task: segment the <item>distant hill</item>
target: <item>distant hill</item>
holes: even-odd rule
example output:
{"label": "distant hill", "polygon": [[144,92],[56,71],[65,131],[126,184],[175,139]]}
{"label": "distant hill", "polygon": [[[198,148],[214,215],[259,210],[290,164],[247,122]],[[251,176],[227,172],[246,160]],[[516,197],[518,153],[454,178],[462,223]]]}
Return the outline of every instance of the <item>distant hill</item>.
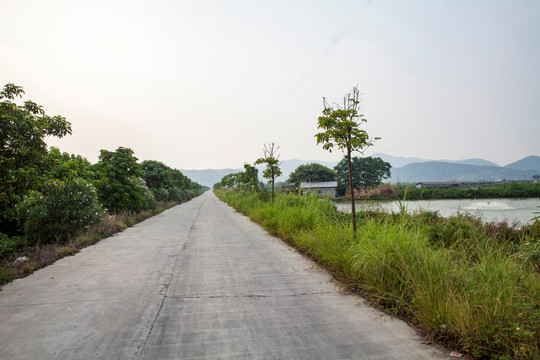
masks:
{"label": "distant hill", "polygon": [[508,169],[519,170],[533,170],[540,171],[540,156],[529,156],[510,164],[509,164],[504,167]]}
{"label": "distant hill", "polygon": [[392,176],[390,182],[402,182],[407,183],[425,181],[482,181],[511,180],[532,180],[532,176],[538,173],[538,171],[532,170],[516,170],[495,166],[481,166],[442,162],[427,162],[423,163],[415,163],[399,168],[391,168]]}
{"label": "distant hill", "polygon": [[382,159],[382,160],[391,164],[393,168],[397,168],[405,166],[410,164],[412,163],[427,162],[431,161],[425,159],[410,157],[396,157],[391,155],[380,153],[376,153],[370,156],[374,157],[378,157]]}
{"label": "distant hill", "polygon": [[397,168],[406,166],[413,163],[436,162],[442,162],[462,164],[466,165],[487,166],[500,166],[495,163],[482,159],[477,159],[453,160],[431,160],[419,158],[409,157],[397,157],[381,153],[376,153],[371,156],[375,157],[379,157],[383,160],[391,164],[393,168]]}
{"label": "distant hill", "polygon": [[231,173],[242,171],[239,169],[207,169],[203,170],[181,170],[182,173],[193,181],[205,186],[212,188],[214,184],[218,182],[225,176]]}
{"label": "distant hill", "polygon": [[[503,167],[489,161],[481,159],[451,160],[441,160],[437,161],[415,158],[397,157],[385,154],[377,153],[372,157],[379,157],[392,165],[390,182],[451,181],[474,181],[517,180],[531,180],[533,175],[540,175],[540,156],[530,156]],[[211,187],[226,175],[235,172],[243,171],[243,167],[235,169],[180,170],[187,176],[202,185]],[[310,163],[318,163],[333,169],[337,162],[311,161],[292,159],[283,161],[281,167],[283,174],[275,180],[281,182],[286,181],[289,175],[300,165]],[[267,182],[262,177],[262,172],[264,165],[258,167],[260,180]]]}
{"label": "distant hill", "polygon": [[442,160],[440,161],[444,162],[467,165],[482,166],[490,166],[499,167],[499,165],[490,161],[485,160],[481,159],[477,159],[473,158],[474,159],[456,160]]}

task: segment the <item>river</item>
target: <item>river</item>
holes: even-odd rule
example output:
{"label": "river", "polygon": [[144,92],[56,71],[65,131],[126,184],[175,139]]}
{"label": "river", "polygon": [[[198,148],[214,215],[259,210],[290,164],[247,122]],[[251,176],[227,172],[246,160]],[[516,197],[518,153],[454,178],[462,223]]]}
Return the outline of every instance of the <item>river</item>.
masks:
{"label": "river", "polygon": [[[477,200],[471,199],[431,200],[418,200],[402,201],[401,206],[405,206],[408,212],[413,212],[429,210],[430,211],[438,211],[441,216],[448,217],[458,213],[462,214],[467,213],[478,216],[485,222],[509,221],[510,223],[517,222],[524,224],[530,223],[532,218],[539,215],[540,209],[540,198],[530,198],[526,199],[481,199]],[[398,201],[357,201],[356,206],[357,210],[361,209],[370,210],[381,210],[387,212],[400,212],[400,202]],[[336,202],[335,205],[339,211],[351,213],[350,202]]]}

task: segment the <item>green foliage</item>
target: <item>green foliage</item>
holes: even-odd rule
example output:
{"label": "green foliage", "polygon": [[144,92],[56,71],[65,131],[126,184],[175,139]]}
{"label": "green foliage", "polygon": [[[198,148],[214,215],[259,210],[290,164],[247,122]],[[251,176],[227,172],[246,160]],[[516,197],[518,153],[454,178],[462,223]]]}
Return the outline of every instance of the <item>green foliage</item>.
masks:
{"label": "green foliage", "polygon": [[233,173],[225,175],[221,180],[220,183],[221,187],[225,187],[232,188],[236,187],[241,183],[240,178],[241,178],[241,174],[242,173],[238,172],[237,173]]}
{"label": "green foliage", "polygon": [[180,170],[170,168],[170,167],[160,162],[153,160],[146,160],[141,163],[142,174],[142,178],[146,183],[146,185],[150,190],[157,201],[173,201],[179,203],[189,200],[188,196],[190,190],[199,195],[203,188],[198,184],[193,182],[179,171]]}
{"label": "green foliage", "polygon": [[213,188],[219,189],[224,188],[240,188],[244,190],[253,191],[259,191],[258,176],[258,169],[253,166],[249,164],[245,163],[244,166],[245,171],[243,172],[232,173],[224,176],[219,183],[215,184]]}
{"label": "green foliage", "polygon": [[19,249],[24,246],[24,242],[19,238],[18,237],[14,237],[10,238],[5,234],[0,233],[0,259],[6,258],[6,257],[11,255],[17,251]]}
{"label": "green foliage", "polygon": [[85,179],[91,181],[94,179],[95,175],[90,162],[85,158],[79,155],[69,154],[65,152],[61,153],[58,148],[52,147],[48,153],[46,161],[46,167],[44,173],[44,178],[49,179],[56,179],[64,181],[79,178]]}
{"label": "green foliage", "polygon": [[348,170],[351,199],[351,210],[353,233],[356,233],[356,222],[354,196],[351,163],[351,153],[358,150],[361,154],[368,147],[373,145],[373,141],[380,138],[370,139],[366,131],[360,128],[361,124],[368,121],[359,112],[360,106],[359,91],[357,87],[353,87],[352,93],[345,94],[342,107],[336,104],[335,108],[328,105],[325,98],[323,98],[324,109],[323,110],[323,115],[318,118],[318,128],[323,131],[315,135],[318,144],[322,144],[323,148],[331,152],[334,146],[341,150],[346,151],[346,155],[348,163]]}
{"label": "green foliage", "polygon": [[220,190],[217,195],[236,208],[318,261],[343,282],[385,308],[410,320],[431,338],[478,358],[536,359],[540,357],[538,342],[538,330],[540,326],[540,283],[538,279],[538,250],[540,242],[540,222],[516,230],[501,224],[485,225],[473,217],[461,216],[445,219],[434,213],[407,214],[359,213],[358,239],[353,236],[351,221],[337,212],[329,202],[313,197],[278,196],[273,206],[255,194]]}
{"label": "green foliage", "polygon": [[101,150],[99,161],[94,167],[98,177],[95,183],[101,203],[111,212],[116,213],[124,211],[136,212],[142,210],[144,206],[143,189],[137,183],[136,179],[141,176],[142,172],[141,167],[138,163],[133,151],[128,148],[120,147],[114,152],[105,150]]}
{"label": "green foliage", "polygon": [[342,106],[337,105],[334,107],[329,106],[325,99],[323,98],[324,107],[323,111],[323,115],[318,118],[318,128],[324,131],[315,135],[318,144],[323,144],[323,149],[331,151],[335,145],[339,149],[349,152],[354,151],[358,151],[362,152],[365,148],[373,145],[373,140],[370,139],[366,131],[359,128],[360,124],[367,122],[363,115],[359,113],[360,104],[358,87],[354,87],[352,93],[346,94]]}
{"label": "green foliage", "polygon": [[336,172],[329,168],[320,164],[316,163],[310,163],[298,166],[289,176],[287,182],[294,184],[298,187],[301,182],[317,182],[336,181]]}
{"label": "green foliage", "polygon": [[[378,157],[364,157],[366,158],[353,157],[351,160],[351,164],[353,187],[357,189],[364,188],[375,188],[381,184],[382,180],[390,177],[390,171],[391,165]],[[335,166],[338,182],[338,190],[344,192],[345,188],[349,187],[349,182],[347,158],[345,157]]]}
{"label": "green foliage", "polygon": [[281,176],[282,172],[280,168],[279,156],[277,153],[279,149],[279,146],[276,147],[274,142],[264,146],[263,152],[263,156],[255,161],[254,165],[266,164],[266,168],[263,172],[263,177],[267,179],[269,184],[271,184],[271,198],[273,202],[275,196],[274,193],[274,185],[276,177]]}
{"label": "green foliage", "polygon": [[40,172],[46,165],[47,147],[44,140],[46,136],[62,137],[71,133],[71,125],[64,117],[47,115],[41,106],[29,100],[25,101],[23,105],[17,105],[13,100],[21,98],[24,93],[21,87],[8,83],[0,93],[0,144],[0,231],[9,234],[15,233],[16,214],[14,210],[15,205],[30,191],[38,188],[41,181]]}
{"label": "green foliage", "polygon": [[147,186],[152,189],[159,188],[170,188],[172,184],[172,169],[166,165],[158,161],[152,160],[146,160],[141,163],[142,177],[146,183]]}
{"label": "green foliage", "polygon": [[23,202],[18,205],[17,209],[19,222],[23,229],[28,245],[42,244],[66,241],[100,220],[103,216],[103,210],[98,200],[95,188],[84,179],[75,179],[67,182],[50,180],[42,187],[42,193],[32,192],[24,198]]}
{"label": "green foliage", "polygon": [[242,173],[241,178],[241,182],[246,186],[249,191],[256,190],[258,190],[258,169],[253,166],[249,164],[245,163],[244,166],[245,171]]}

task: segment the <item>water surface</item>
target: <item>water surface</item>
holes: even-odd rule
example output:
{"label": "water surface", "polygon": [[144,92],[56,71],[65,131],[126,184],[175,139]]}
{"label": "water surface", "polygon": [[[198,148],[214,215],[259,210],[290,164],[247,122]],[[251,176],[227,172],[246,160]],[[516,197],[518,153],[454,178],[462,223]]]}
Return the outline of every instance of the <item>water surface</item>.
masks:
{"label": "water surface", "polygon": [[[402,201],[401,206],[405,206],[409,213],[420,211],[438,211],[441,216],[448,217],[460,213],[462,214],[467,213],[481,217],[485,222],[508,221],[511,223],[516,222],[523,224],[529,223],[533,217],[538,216],[535,212],[540,212],[540,198],[516,199],[502,199],[478,199],[480,200],[468,199],[434,200],[418,200]],[[357,201],[356,204],[357,209],[374,210],[381,210],[387,212],[400,212],[400,202],[398,201]],[[336,206],[339,211],[351,213],[350,203],[346,202],[336,202]]]}

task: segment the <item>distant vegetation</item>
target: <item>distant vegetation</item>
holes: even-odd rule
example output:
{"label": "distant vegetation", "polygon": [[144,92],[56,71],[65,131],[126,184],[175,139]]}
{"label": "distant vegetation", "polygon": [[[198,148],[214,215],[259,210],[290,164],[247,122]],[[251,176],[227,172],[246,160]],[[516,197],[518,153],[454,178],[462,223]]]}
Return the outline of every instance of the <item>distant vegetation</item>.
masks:
{"label": "distant vegetation", "polygon": [[430,211],[409,216],[405,211],[392,214],[361,212],[356,215],[358,230],[355,238],[350,217],[337,211],[330,201],[307,195],[282,194],[277,196],[273,205],[263,193],[245,192],[235,189],[215,191],[219,197],[263,226],[271,233],[280,237],[321,264],[351,290],[363,295],[372,303],[406,319],[430,339],[471,355],[475,358],[524,359],[540,359],[538,343],[540,336],[540,221],[517,230],[506,223],[486,224],[472,216],[458,215],[445,219]]}
{"label": "distant vegetation", "polygon": [[[48,149],[44,140],[46,136],[62,137],[71,133],[71,125],[64,117],[47,115],[42,107],[31,101],[26,101],[20,106],[15,101],[25,93],[21,87],[8,83],[0,94],[0,283],[42,266],[62,256],[76,252],[79,247],[87,245],[167,207],[180,203],[200,194],[205,188],[185,177],[181,172],[156,161],[144,161],[141,165],[130,148],[120,147],[114,151],[101,150],[98,163],[92,164],[81,156],[64,153],[55,148]],[[23,269],[10,266],[16,257],[24,255],[29,258]]]}

